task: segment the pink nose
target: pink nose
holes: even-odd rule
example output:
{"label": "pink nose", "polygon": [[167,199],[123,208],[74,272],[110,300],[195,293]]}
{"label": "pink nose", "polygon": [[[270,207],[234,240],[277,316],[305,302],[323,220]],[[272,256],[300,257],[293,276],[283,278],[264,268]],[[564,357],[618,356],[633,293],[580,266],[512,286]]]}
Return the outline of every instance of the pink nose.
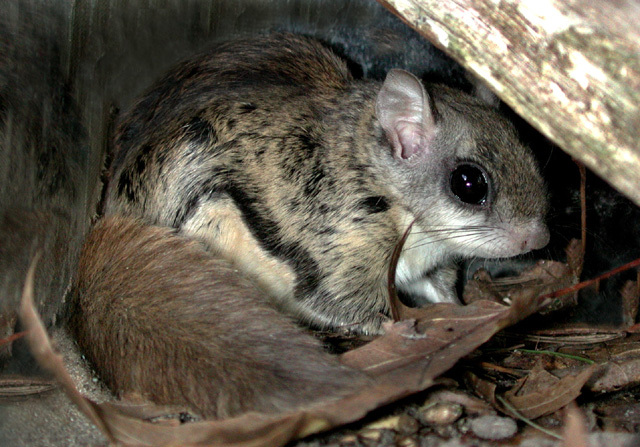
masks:
{"label": "pink nose", "polygon": [[532,225],[527,235],[522,242],[521,247],[522,251],[525,252],[533,250],[540,249],[546,246],[550,239],[550,235],[549,231],[547,227],[544,223],[539,222]]}

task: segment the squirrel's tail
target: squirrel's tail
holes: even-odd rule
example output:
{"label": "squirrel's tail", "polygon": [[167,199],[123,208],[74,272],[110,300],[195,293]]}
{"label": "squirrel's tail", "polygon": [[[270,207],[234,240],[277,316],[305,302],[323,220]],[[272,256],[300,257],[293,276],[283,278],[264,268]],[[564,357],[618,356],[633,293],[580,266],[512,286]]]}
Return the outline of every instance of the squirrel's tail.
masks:
{"label": "squirrel's tail", "polygon": [[335,357],[323,351],[319,341],[269,305],[267,297],[237,273],[229,263],[213,256],[197,242],[182,236],[173,229],[148,225],[134,219],[123,217],[108,217],[99,222],[90,233],[83,249],[73,293],[70,326],[81,349],[110,388],[118,394],[136,393],[158,404],[186,405],[204,417],[227,417],[251,410],[267,412],[293,410],[319,398],[330,398],[342,395],[366,382],[365,375],[341,365]]}

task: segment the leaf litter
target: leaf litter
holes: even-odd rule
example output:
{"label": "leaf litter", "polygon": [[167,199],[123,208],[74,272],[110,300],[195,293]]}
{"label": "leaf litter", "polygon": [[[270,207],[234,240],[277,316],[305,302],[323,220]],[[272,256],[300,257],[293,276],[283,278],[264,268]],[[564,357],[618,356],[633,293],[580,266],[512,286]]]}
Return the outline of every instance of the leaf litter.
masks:
{"label": "leaf litter", "polygon": [[[132,416],[110,403],[97,404],[79,394],[65,369],[60,356],[55,353],[32,303],[32,273],[30,272],[23,298],[20,318],[29,332],[27,338],[34,355],[41,365],[55,376],[69,397],[93,423],[99,427],[110,441],[130,445],[263,445],[267,446],[283,445],[292,440],[358,420],[374,409],[431,386],[435,378],[450,368],[461,357],[472,351],[515,318],[512,314],[513,309],[493,303],[482,302],[465,307],[452,305],[434,306],[432,317],[426,316],[415,322],[405,321],[388,325],[387,334],[362,347],[344,354],[342,358],[346,364],[363,369],[376,378],[375,385],[351,396],[332,402],[310,403],[309,408],[292,414],[276,415],[248,414],[227,420],[195,422],[176,426],[153,424]],[[418,327],[429,327],[426,333],[418,333]],[[436,326],[442,328],[442,335],[437,336]],[[450,333],[454,329],[453,337],[443,336]],[[532,304],[535,297],[531,295]]]}
{"label": "leaf litter", "polygon": [[[569,447],[586,447],[588,435],[586,420],[598,420],[603,427],[632,431],[640,427],[640,404],[615,397],[640,383],[640,328],[632,325],[638,312],[639,282],[627,282],[621,291],[624,305],[625,325],[622,329],[600,329],[575,327],[553,328],[524,336],[500,331],[536,313],[556,311],[575,304],[580,289],[598,286],[600,280],[626,269],[639,267],[640,259],[593,280],[579,282],[585,247],[584,240],[569,243],[566,263],[542,260],[516,277],[494,279],[487,271],[479,270],[462,292],[466,305],[437,304],[418,309],[406,307],[398,298],[395,289],[394,267],[389,270],[390,304],[394,321],[387,323],[384,335],[340,355],[342,363],[371,375],[373,383],[339,400],[325,401],[322,396],[300,411],[284,414],[249,413],[225,420],[188,421],[189,409],[159,407],[132,397],[129,401],[96,403],[80,394],[55,350],[33,305],[33,275],[36,258],[29,271],[23,294],[20,317],[27,332],[26,338],[38,363],[53,375],[69,398],[103,433],[110,443],[129,446],[198,445],[231,446],[280,446],[305,437],[359,421],[375,410],[433,387],[425,402],[411,413],[403,413],[366,426],[355,435],[338,440],[338,445],[354,445],[363,440],[364,433],[376,432],[379,436],[369,439],[369,446],[402,440],[405,444],[429,437],[436,440],[475,431],[465,421],[491,420],[511,434],[511,424],[500,423],[512,417],[542,430],[553,428],[552,436],[563,438],[562,445]],[[580,410],[575,403],[584,391],[613,397],[586,402]],[[521,429],[520,440],[541,435]],[[441,380],[444,373],[453,374],[455,380]],[[604,445],[624,445],[610,439]],[[623,421],[630,414],[637,415],[635,420]],[[396,262],[401,249],[401,243],[394,254]],[[481,439],[492,439],[490,431]],[[496,430],[494,439],[502,439]]]}
{"label": "leaf litter", "polygon": [[386,334],[361,347],[342,354],[340,358],[345,365],[363,370],[374,379],[374,384],[339,400],[310,402],[308,408],[294,413],[269,415],[251,413],[225,420],[192,422],[184,424],[150,423],[122,405],[110,403],[97,404],[79,394],[60,357],[56,352],[33,306],[33,265],[25,286],[21,310],[21,321],[28,331],[27,340],[40,365],[53,374],[68,396],[105,435],[110,442],[126,445],[174,445],[275,446],[316,433],[357,421],[371,411],[432,386],[437,378],[455,365],[459,359],[471,353],[503,328],[536,311],[549,300],[542,294],[549,286],[542,281],[527,288],[518,288],[512,295],[513,304],[509,306],[486,300],[478,300],[466,306],[440,304],[421,309],[411,309],[412,319],[387,324]]}

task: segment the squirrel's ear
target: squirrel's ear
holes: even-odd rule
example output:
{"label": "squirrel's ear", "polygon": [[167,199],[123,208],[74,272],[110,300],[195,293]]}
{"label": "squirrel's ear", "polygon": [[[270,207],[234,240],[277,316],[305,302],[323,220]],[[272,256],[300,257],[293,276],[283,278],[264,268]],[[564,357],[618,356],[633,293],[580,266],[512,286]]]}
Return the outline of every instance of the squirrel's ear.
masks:
{"label": "squirrel's ear", "polygon": [[435,125],[428,94],[419,79],[413,75],[403,70],[394,69],[389,72],[376,100],[376,116],[394,149],[394,157],[401,159],[408,159],[414,155],[429,150],[435,133]]}

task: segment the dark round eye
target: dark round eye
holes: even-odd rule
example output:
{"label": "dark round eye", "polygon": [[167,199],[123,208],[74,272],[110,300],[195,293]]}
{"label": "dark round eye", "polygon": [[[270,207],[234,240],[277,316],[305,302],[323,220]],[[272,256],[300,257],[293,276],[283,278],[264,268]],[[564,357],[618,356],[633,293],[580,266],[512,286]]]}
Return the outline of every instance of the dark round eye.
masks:
{"label": "dark round eye", "polygon": [[476,166],[469,164],[460,164],[452,173],[450,179],[450,187],[453,194],[462,202],[473,205],[481,205],[485,203],[488,195],[489,186],[487,177],[482,169]]}

